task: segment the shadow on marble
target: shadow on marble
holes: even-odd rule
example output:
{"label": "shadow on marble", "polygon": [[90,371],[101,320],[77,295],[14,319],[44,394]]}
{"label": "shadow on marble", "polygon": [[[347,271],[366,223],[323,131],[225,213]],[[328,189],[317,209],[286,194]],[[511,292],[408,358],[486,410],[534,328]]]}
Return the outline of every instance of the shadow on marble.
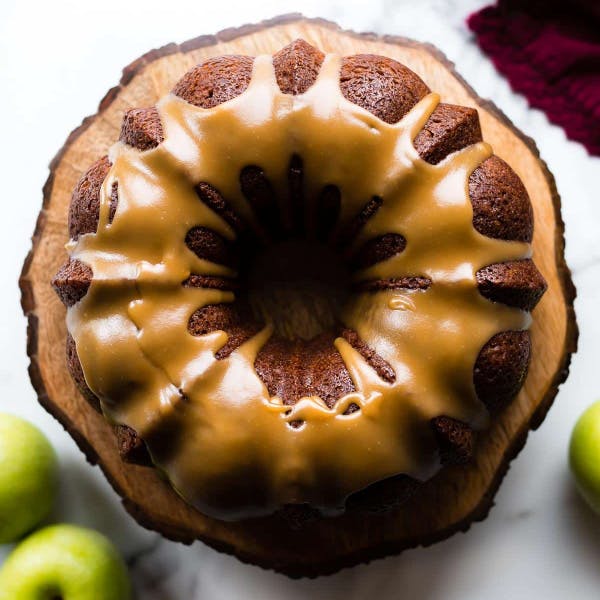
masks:
{"label": "shadow on marble", "polygon": [[[406,552],[402,555],[343,570],[333,575],[314,579],[293,580],[281,575],[242,563],[232,557],[221,554],[198,542],[189,548],[163,540],[149,553],[136,561],[132,573],[140,597],[150,600],[161,598],[165,600],[194,599],[229,600],[236,598],[270,600],[298,600],[308,598],[316,600],[364,600],[372,598],[379,600],[398,600],[404,596],[424,600],[441,600],[446,598],[446,584],[461,574],[464,551],[472,551],[473,540],[460,535],[454,537],[451,545],[442,543],[427,549],[420,549]],[[240,590],[245,590],[241,597]]]}
{"label": "shadow on marble", "polygon": [[580,563],[591,573],[595,573],[597,581],[600,584],[600,544],[600,519],[578,494],[569,472],[566,468],[563,473],[562,492],[562,509],[567,526],[561,538],[560,542],[568,547],[569,552],[576,554]]}
{"label": "shadow on marble", "polygon": [[98,468],[82,462],[78,456],[60,456],[60,487],[58,497],[52,517],[53,522],[68,522],[95,529],[104,534],[114,542],[127,559],[148,546],[157,535],[140,527],[125,510],[119,498],[101,474]]}

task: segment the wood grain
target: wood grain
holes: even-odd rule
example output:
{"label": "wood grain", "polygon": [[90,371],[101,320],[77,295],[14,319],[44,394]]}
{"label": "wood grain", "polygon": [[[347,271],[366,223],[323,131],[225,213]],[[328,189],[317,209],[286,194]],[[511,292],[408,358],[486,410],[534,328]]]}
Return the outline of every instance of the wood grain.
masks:
{"label": "wood grain", "polygon": [[[187,543],[199,538],[217,549],[235,554],[243,560],[295,576],[315,576],[418,545],[431,544],[486,517],[496,491],[512,459],[524,444],[528,431],[540,425],[557,392],[558,386],[567,376],[571,353],[576,350],[577,330],[573,308],[575,292],[564,258],[563,225],[560,214],[560,201],[553,179],[532,141],[519,132],[493,104],[480,98],[455,72],[452,64],[435,48],[405,39],[342,31],[332,23],[289,14],[277,19],[155,49],[125,68],[120,84],[106,94],[96,115],[89,117],[73,132],[50,165],[50,174],[43,191],[43,204],[20,280],[23,310],[28,318],[28,351],[31,361],[29,373],[42,405],[58,419],[77,442],[91,463],[99,464],[131,514],[145,527],[160,531],[164,536]],[[418,497],[386,516],[344,517],[316,522],[296,531],[277,518],[228,523],[210,519],[186,505],[152,469],[122,463],[119,457],[111,427],[82,399],[68,373],[64,358],[65,312],[48,281],[65,259],[66,221],[71,192],[83,172],[117,140],[122,117],[127,108],[150,106],[170,89],[187,69],[210,56],[233,53],[246,54],[272,53],[298,37],[320,48],[344,54],[373,53],[390,56],[411,68],[446,102],[475,107],[479,112],[484,137],[499,156],[507,160],[523,180],[533,202],[535,218],[534,258],[550,287],[535,311],[532,331],[533,359],[525,386],[517,398],[479,441],[475,462],[467,467],[447,468],[424,486]]]}

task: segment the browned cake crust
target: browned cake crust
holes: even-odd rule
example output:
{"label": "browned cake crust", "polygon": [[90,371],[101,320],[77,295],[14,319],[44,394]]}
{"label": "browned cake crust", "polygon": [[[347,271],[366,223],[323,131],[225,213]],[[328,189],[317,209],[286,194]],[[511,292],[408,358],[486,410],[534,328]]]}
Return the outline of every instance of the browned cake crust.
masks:
{"label": "browned cake crust", "polygon": [[392,367],[378,354],[364,342],[354,330],[346,328],[342,328],[338,333],[339,336],[344,338],[352,347],[358,351],[369,365],[376,371],[380,378],[389,383],[396,381],[396,375]]}
{"label": "browned cake crust", "polygon": [[78,183],[73,193],[69,211],[68,222],[69,235],[72,239],[76,239],[82,234],[96,232],[99,215],[99,204],[101,187],[111,165],[107,156],[104,156],[91,166]]}
{"label": "browned cake crust", "polygon": [[223,277],[203,275],[195,274],[191,274],[186,280],[182,282],[182,285],[186,287],[197,287],[227,291],[236,291],[239,287],[238,281],[233,279]]}
{"label": "browned cake crust", "polygon": [[431,280],[424,277],[410,276],[403,277],[366,281],[355,284],[354,288],[359,291],[369,291],[374,292],[393,289],[426,290],[431,284]]}
{"label": "browned cake crust", "polygon": [[546,289],[545,281],[532,260],[528,259],[512,261],[490,265],[478,271],[477,276],[477,282],[480,293],[488,299],[528,311],[532,310],[538,302]]}
{"label": "browned cake crust", "polygon": [[470,427],[461,421],[445,416],[433,418],[431,423],[439,445],[441,458],[443,464],[460,464],[469,462],[473,454],[474,436]]}
{"label": "browned cake crust", "polygon": [[318,74],[324,59],[323,53],[303,40],[299,39],[286,46],[273,56],[273,61],[277,82],[280,88],[284,93],[296,95],[304,93],[314,82]]}
{"label": "browned cake crust", "polygon": [[173,93],[193,105],[204,108],[212,108],[243,93],[249,85],[252,73],[253,58],[245,56],[222,56],[209,59],[203,63],[193,68],[180,79],[173,89]]}
{"label": "browned cake crust", "polygon": [[474,382],[477,395],[486,405],[492,414],[506,406],[518,392],[526,376],[530,360],[531,346],[529,331],[512,331],[510,332],[502,332],[492,337],[482,349],[477,359],[474,369]]}
{"label": "browned cake crust", "polygon": [[243,233],[246,229],[246,225],[238,214],[233,211],[229,204],[215,188],[206,182],[201,182],[194,188],[200,200],[210,208],[222,218],[239,234]]}
{"label": "browned cake crust", "polygon": [[368,110],[386,123],[396,123],[406,114],[430,91],[423,81],[413,72],[403,65],[387,57],[366,54],[347,57],[343,59],[340,72],[340,85],[342,93],[346,99]]}
{"label": "browned cake crust", "polygon": [[92,407],[99,412],[101,411],[100,402],[96,395],[91,391],[86,382],[83,371],[76,349],[75,339],[67,332],[66,345],[66,350],[67,366],[72,377],[79,390]]}
{"label": "browned cake crust", "polygon": [[368,240],[358,252],[352,263],[353,269],[363,269],[388,259],[393,256],[402,252],[406,246],[406,239],[402,235],[394,233],[388,233],[381,236]]}
{"label": "browned cake crust", "polygon": [[331,408],[339,398],[355,389],[349,374],[339,353],[333,345],[336,335],[332,331],[323,333],[309,341],[284,339],[274,335],[263,347],[257,357],[255,364],[256,371],[265,383],[270,394],[280,396],[285,404],[293,404],[303,396],[319,396]]}
{"label": "browned cake crust", "polygon": [[495,238],[527,242],[531,242],[533,234],[533,212],[529,197],[523,183],[509,165],[497,156],[492,156],[481,164],[471,175],[469,181],[469,191],[474,212],[473,223],[476,229],[484,235]]}
{"label": "browned cake crust", "polygon": [[200,258],[219,264],[235,267],[238,262],[238,256],[234,249],[232,244],[216,232],[205,227],[197,226],[188,231],[185,240],[186,245]]}
{"label": "browned cake crust", "polygon": [[188,330],[192,335],[199,336],[218,330],[222,330],[228,332],[228,340],[218,351],[215,356],[219,360],[226,358],[242,344],[256,334],[263,325],[254,321],[249,307],[239,300],[234,304],[207,305],[197,310],[192,314],[188,323]]}
{"label": "browned cake crust", "polygon": [[68,307],[72,306],[84,297],[88,290],[93,276],[92,269],[84,263],[76,259],[70,259],[67,263],[61,267],[52,280],[52,284],[64,305]]}
{"label": "browned cake crust", "polygon": [[147,466],[151,464],[151,459],[146,446],[142,439],[137,435],[136,431],[129,427],[124,425],[118,425],[114,427],[117,440],[118,448],[121,457],[126,462],[143,466]]}
{"label": "browned cake crust", "polygon": [[[355,390],[352,381],[333,340],[341,334],[386,382],[395,380],[393,368],[361,339],[355,331],[343,327],[339,330],[327,331],[309,341],[285,339],[274,334],[259,352],[254,368],[271,393],[291,405],[304,395],[318,395],[331,407],[342,396]],[[339,83],[344,97],[388,123],[397,123],[430,90],[414,72],[390,58],[372,55],[358,55],[343,58]],[[289,182],[292,207],[290,222],[285,222],[270,184],[259,165],[247,165],[238,176],[241,188],[261,227],[250,236],[248,228],[219,191],[204,181],[196,187],[199,199],[217,213],[239,233],[239,245],[247,238],[254,244],[304,230],[301,215],[304,198],[302,157],[290,157]],[[474,227],[485,236],[508,240],[531,241],[533,228],[532,210],[527,191],[514,171],[498,157],[492,156],[471,173],[469,185]],[[478,397],[493,412],[498,411],[514,398],[526,376],[530,355],[529,333],[522,331],[498,333],[481,349],[472,377]],[[241,94],[248,86],[252,73],[253,58],[245,56],[225,56],[211,59],[191,69],[175,86],[172,93],[201,108],[212,108]],[[423,159],[435,165],[451,153],[482,140],[477,110],[440,103],[416,138],[413,145]],[[531,311],[547,286],[531,260],[524,260],[486,266],[477,273],[478,289],[487,299]],[[234,303],[207,306],[194,312],[187,327],[194,336],[224,330],[230,338],[217,354],[217,358],[225,358],[260,329],[243,298]],[[378,197],[366,199],[364,208],[346,223],[339,223],[340,191],[332,185],[322,189],[317,219],[317,237],[344,251],[365,223],[375,214],[385,200]],[[297,40],[275,54],[273,60],[277,82],[283,94],[301,94],[315,82],[325,55],[302,40]],[[69,231],[71,238],[97,230],[100,190],[111,164],[105,156],[87,170],[74,191],[69,214]],[[465,424],[440,414],[431,424],[443,464],[468,462],[473,454],[474,432]],[[142,151],[156,147],[163,139],[162,126],[156,108],[130,110],[125,115],[119,140]],[[350,496],[347,509],[376,510],[396,505],[417,487],[416,481],[401,475]],[[238,264],[237,246],[206,227],[196,227],[187,232],[186,245],[201,258],[233,267]],[[69,307],[85,295],[93,274],[89,268],[78,261],[68,261],[52,281],[62,301]],[[403,251],[407,242],[400,234],[389,234],[367,241],[349,261],[354,269],[367,267]],[[150,464],[142,442],[130,428],[117,429],[118,446],[124,459]],[[397,279],[377,280],[360,283],[362,292],[399,288],[426,289],[432,282],[422,276]],[[84,395],[97,405],[97,399],[87,387],[72,339],[68,338],[68,362],[71,373]],[[193,273],[183,284],[234,290],[235,281]],[[111,214],[118,208],[118,188],[112,187]],[[285,513],[297,517],[304,512],[291,509]],[[350,405],[348,412],[358,409]]]}
{"label": "browned cake crust", "polygon": [[119,139],[132,146],[142,150],[148,150],[157,147],[164,139],[163,130],[157,110],[154,106],[150,108],[135,108],[126,112],[123,120]]}
{"label": "browned cake crust", "polygon": [[423,159],[432,164],[437,164],[449,154],[482,140],[481,132],[478,115],[476,109],[441,103],[436,108],[422,130],[417,135],[414,141],[415,147]]}

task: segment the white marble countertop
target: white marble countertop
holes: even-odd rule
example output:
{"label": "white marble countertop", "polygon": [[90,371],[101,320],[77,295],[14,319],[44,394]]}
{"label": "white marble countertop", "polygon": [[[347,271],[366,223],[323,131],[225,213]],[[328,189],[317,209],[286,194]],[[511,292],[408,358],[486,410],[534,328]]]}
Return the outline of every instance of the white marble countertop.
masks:
{"label": "white marble countertop", "polygon": [[[515,95],[474,43],[463,21],[468,13],[488,2],[479,0],[392,1],[314,0],[247,2],[233,0],[156,2],[149,0],[82,2],[75,0],[34,1],[4,0],[0,5],[0,110],[4,143],[0,144],[1,188],[4,208],[0,226],[1,279],[6,287],[0,299],[0,408],[25,416],[43,428],[59,452],[62,469],[62,493],[54,518],[96,527],[114,540],[128,560],[139,598],[168,600],[295,599],[308,598],[335,600],[416,598],[425,600],[597,598],[600,592],[600,518],[594,517],[575,495],[567,472],[566,451],[570,430],[580,411],[600,395],[596,363],[600,345],[600,321],[596,313],[600,295],[600,201],[600,160],[590,158],[582,147],[566,140],[562,130],[549,124],[542,112],[530,110],[522,97]],[[573,359],[570,378],[562,388],[541,430],[534,432],[505,479],[488,520],[429,549],[420,549],[314,580],[295,581],[239,562],[197,543],[190,548],[168,542],[134,524],[97,468],[90,467],[65,431],[37,403],[26,373],[25,330],[16,282],[41,202],[41,188],[47,176],[47,163],[84,116],[93,113],[102,94],[117,81],[123,66],[150,48],[291,11],[333,19],[348,28],[403,35],[435,43],[456,63],[458,70],[483,97],[491,97],[519,128],[534,138],[556,179],[563,201],[568,257],[579,293],[576,307],[581,331],[579,352]],[[0,561],[8,549],[0,549]]]}

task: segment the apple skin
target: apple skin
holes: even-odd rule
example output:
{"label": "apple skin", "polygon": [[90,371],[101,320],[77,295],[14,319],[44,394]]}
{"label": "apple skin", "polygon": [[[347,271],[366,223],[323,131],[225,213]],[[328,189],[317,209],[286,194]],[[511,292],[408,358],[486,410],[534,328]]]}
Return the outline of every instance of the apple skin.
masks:
{"label": "apple skin", "polygon": [[53,525],[37,531],[19,544],[0,569],[0,600],[37,600],[56,597],[65,600],[131,600],[131,588],[126,568],[120,555],[110,541],[96,531],[72,525]]}
{"label": "apple skin", "polygon": [[10,414],[0,413],[0,544],[14,542],[40,524],[51,512],[56,495],[58,478],[58,469],[56,455],[48,440],[40,430],[25,420]]}
{"label": "apple skin", "polygon": [[600,513],[600,400],[596,402],[586,409],[577,422],[572,432],[569,449],[569,462],[575,480],[576,486],[581,495],[595,512]]}

